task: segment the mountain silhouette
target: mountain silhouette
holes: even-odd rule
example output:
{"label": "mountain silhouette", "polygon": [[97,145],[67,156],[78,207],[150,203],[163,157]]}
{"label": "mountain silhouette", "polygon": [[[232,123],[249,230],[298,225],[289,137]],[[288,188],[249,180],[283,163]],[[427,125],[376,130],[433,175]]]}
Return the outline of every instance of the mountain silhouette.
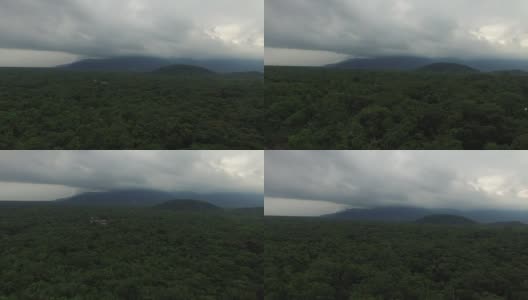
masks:
{"label": "mountain silhouette", "polygon": [[528,60],[504,59],[473,59],[451,58],[431,58],[415,56],[389,56],[385,57],[359,58],[348,59],[335,64],[328,65],[325,67],[332,68],[358,70],[392,70],[405,71],[418,69],[431,64],[442,63],[450,63],[464,65],[483,72],[488,72],[506,70],[513,70],[528,71]]}
{"label": "mountain silhouette", "polygon": [[65,65],[58,66],[58,68],[81,71],[100,71],[104,72],[108,71],[123,72],[150,72],[173,65],[189,65],[204,68],[219,73],[248,72],[263,72],[263,60],[231,59],[214,59],[200,60],[183,58],[173,59],[155,57],[133,56],[123,56],[121,57],[102,58],[92,59],[85,59]]}
{"label": "mountain silhouette", "polygon": [[479,72],[479,71],[475,69],[461,64],[453,63],[434,63],[419,68],[418,71],[432,72],[441,73],[475,73]]}
{"label": "mountain silhouette", "polygon": [[90,192],[84,193],[67,198],[56,200],[62,204],[88,206],[152,206],[172,199],[175,197],[170,193],[156,190],[131,189],[127,190],[120,190],[100,192]]}
{"label": "mountain silhouette", "polygon": [[56,204],[87,206],[153,206],[175,199],[193,199],[207,202],[220,207],[227,208],[234,208],[257,207],[263,206],[264,202],[262,194],[243,193],[231,192],[205,193],[188,192],[184,191],[180,192],[169,192],[145,189],[122,189],[120,190],[115,190],[99,192],[89,192],[58,200],[52,202]]}
{"label": "mountain silhouette", "polygon": [[343,69],[374,70],[411,70],[419,68],[429,64],[433,63],[434,61],[430,59],[421,57],[403,56],[391,56],[389,57],[369,58],[349,59],[336,64],[332,64],[327,66],[328,67]]}
{"label": "mountain silhouette", "polygon": [[179,64],[175,65],[171,65],[163,67],[153,72],[160,74],[171,75],[197,76],[201,76],[214,75],[215,73],[205,68],[191,65],[184,65]]}
{"label": "mountain silhouette", "polygon": [[332,214],[321,216],[324,218],[328,218],[346,220],[383,222],[412,222],[429,215],[455,215],[464,217],[482,223],[507,222],[516,221],[528,223],[528,211],[518,210],[482,209],[471,209],[463,210],[440,208],[432,208],[432,209],[407,206],[386,206],[382,207],[378,207],[361,209],[357,208],[349,209]]}
{"label": "mountain silhouette", "polygon": [[382,207],[367,209],[350,209],[324,216],[325,217],[337,219],[344,219],[362,221],[370,221],[393,222],[406,222],[413,221],[430,213],[427,209],[411,207],[400,207],[396,206],[394,207],[390,206],[388,207]]}
{"label": "mountain silhouette", "polygon": [[155,208],[162,209],[166,209],[175,211],[179,211],[192,212],[192,211],[199,212],[205,212],[222,211],[221,208],[210,203],[204,201],[188,199],[177,199],[169,201],[156,205]]}
{"label": "mountain silhouette", "polygon": [[463,225],[476,224],[476,222],[470,219],[461,216],[444,214],[440,214],[438,215],[429,215],[421,218],[415,221],[416,223],[421,224],[447,225]]}

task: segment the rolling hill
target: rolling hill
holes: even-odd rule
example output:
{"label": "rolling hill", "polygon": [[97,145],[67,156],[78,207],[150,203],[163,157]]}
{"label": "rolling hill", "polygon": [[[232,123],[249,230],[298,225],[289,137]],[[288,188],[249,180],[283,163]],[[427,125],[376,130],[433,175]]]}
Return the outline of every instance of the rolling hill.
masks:
{"label": "rolling hill", "polygon": [[528,211],[516,210],[473,209],[463,210],[437,208],[433,209],[405,206],[387,206],[383,207],[378,207],[362,209],[355,208],[346,210],[332,214],[321,216],[327,218],[346,220],[383,222],[413,222],[418,219],[423,218],[429,215],[456,215],[476,221],[480,223],[513,222],[513,221],[527,223],[528,221]]}
{"label": "rolling hill", "polygon": [[59,204],[86,206],[153,206],[170,200],[174,198],[172,194],[167,192],[153,190],[131,189],[129,190],[120,190],[100,192],[90,192],[84,193],[63,199],[56,200]]}
{"label": "rolling hill", "polygon": [[176,199],[159,204],[155,206],[155,208],[162,209],[166,209],[175,211],[196,212],[217,212],[223,210],[219,207],[204,201],[187,199]]}
{"label": "rolling hill", "polygon": [[328,215],[322,216],[327,218],[340,219],[362,221],[398,222],[410,222],[429,214],[430,213],[427,209],[411,207],[377,207],[379,208],[361,209],[350,209]]}
{"label": "rolling hill", "polygon": [[207,193],[185,192],[176,192],[172,194],[173,198],[186,199],[194,199],[208,202],[217,206],[225,208],[235,208],[256,207],[260,207],[264,206],[264,198],[262,194],[242,193],[231,192]]}
{"label": "rolling hill", "polygon": [[171,64],[168,60],[162,58],[146,57],[137,57],[131,56],[129,57],[121,57],[98,59],[85,59],[74,62],[70,64],[58,66],[58,68],[82,71],[111,71],[134,72],[150,72]]}
{"label": "rolling hill", "polygon": [[182,65],[178,64],[176,65],[172,65],[163,67],[153,72],[158,74],[171,75],[195,76],[207,76],[214,75],[215,73],[205,68],[191,65]]}
{"label": "rolling hill", "polygon": [[216,206],[224,208],[235,208],[258,207],[263,206],[263,195],[259,194],[228,192],[211,193],[179,192],[168,192],[155,190],[141,189],[124,189],[122,190],[117,190],[98,192],[89,192],[58,200],[52,202],[58,204],[85,206],[145,206],[143,207],[153,206],[175,199],[193,199],[210,203]]}
{"label": "rolling hill", "polygon": [[419,68],[418,71],[430,72],[441,73],[475,73],[479,72],[479,71],[475,69],[461,64],[451,63],[434,63]]}
{"label": "rolling hill", "polygon": [[440,214],[438,215],[429,215],[421,218],[415,221],[415,223],[421,224],[444,225],[464,225],[477,224],[476,222],[470,219],[461,216],[444,214]]}
{"label": "rolling hill", "polygon": [[358,58],[348,59],[335,64],[328,65],[325,67],[342,69],[365,70],[396,70],[401,71],[418,69],[431,64],[442,63],[447,63],[460,64],[484,72],[507,70],[515,70],[528,71],[528,60],[502,59],[471,59],[449,58],[432,58],[412,56],[388,56],[386,57]]}
{"label": "rolling hill", "polygon": [[413,70],[434,62],[433,60],[426,58],[421,57],[403,56],[392,56],[388,57],[368,58],[349,59],[339,63],[335,64],[328,65],[327,67],[343,69],[370,70]]}
{"label": "rolling hill", "polygon": [[183,58],[173,59],[153,57],[133,56],[124,56],[122,57],[99,58],[93,59],[84,59],[70,64],[58,66],[58,68],[81,71],[95,71],[134,72],[151,72],[167,66],[176,65],[190,65],[205,68],[214,72],[221,73],[246,72],[263,72],[263,60],[225,59],[217,59],[199,60]]}

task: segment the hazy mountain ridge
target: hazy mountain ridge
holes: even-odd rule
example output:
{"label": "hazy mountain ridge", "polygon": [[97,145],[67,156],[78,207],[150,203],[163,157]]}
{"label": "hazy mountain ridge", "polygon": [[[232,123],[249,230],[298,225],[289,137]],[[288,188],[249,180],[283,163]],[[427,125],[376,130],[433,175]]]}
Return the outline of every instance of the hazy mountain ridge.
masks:
{"label": "hazy mountain ridge", "polygon": [[468,218],[456,215],[440,214],[436,215],[429,215],[419,219],[414,222],[420,224],[443,225],[465,225],[476,224],[478,223]]}
{"label": "hazy mountain ridge", "polygon": [[159,69],[154,71],[154,72],[158,74],[175,75],[196,75],[203,76],[212,75],[216,74],[216,73],[206,68],[190,65],[177,64],[173,65],[165,66]]}
{"label": "hazy mountain ridge", "polygon": [[177,199],[165,202],[164,202],[155,206],[155,208],[162,209],[166,209],[176,211],[192,211],[207,212],[222,211],[221,208],[208,202],[198,200],[186,199]]}
{"label": "hazy mountain ridge", "polygon": [[435,62],[434,60],[427,58],[422,57],[402,56],[392,56],[390,57],[366,58],[360,58],[348,59],[338,63],[334,64],[327,65],[326,67],[343,69],[374,70],[411,70],[416,69]]}
{"label": "hazy mountain ridge", "polygon": [[414,207],[394,206],[389,206],[385,207],[381,207],[362,209],[350,209],[332,214],[321,216],[324,218],[328,218],[346,220],[383,222],[412,222],[430,215],[453,215],[473,220],[480,223],[505,223],[517,222],[528,223],[528,211],[519,211],[483,209],[468,210],[446,209],[431,209]]}
{"label": "hazy mountain ridge", "polygon": [[105,71],[128,72],[151,72],[173,65],[189,65],[204,68],[219,73],[254,72],[263,72],[263,61],[257,60],[229,59],[211,59],[205,60],[187,59],[183,58],[179,59],[172,59],[152,57],[132,56],[126,56],[122,57],[103,58],[91,59],[85,59],[65,65],[57,66],[59,68],[82,71]]}
{"label": "hazy mountain ridge", "polygon": [[328,65],[325,67],[344,69],[369,70],[394,70],[398,71],[413,70],[419,69],[428,65],[439,63],[464,65],[471,68],[484,72],[512,70],[528,71],[528,60],[502,59],[470,59],[448,58],[432,58],[409,56],[387,56],[389,57],[359,58],[348,59],[338,63]]}
{"label": "hazy mountain ridge", "polygon": [[454,63],[434,63],[422,67],[417,70],[420,71],[428,72],[445,73],[477,73],[481,71],[479,71],[473,68],[469,67],[465,65]]}
{"label": "hazy mountain ridge", "polygon": [[56,200],[56,202],[69,205],[112,206],[152,206],[173,199],[172,193],[154,190],[132,189],[130,190],[119,190],[99,192],[89,192],[83,193],[66,198]]}
{"label": "hazy mountain ridge", "polygon": [[235,208],[258,207],[263,206],[263,195],[248,193],[223,192],[215,193],[176,192],[167,192],[155,190],[139,189],[130,189],[126,190],[117,190],[101,192],[92,192],[84,193],[67,198],[51,201],[51,203],[71,205],[92,206],[143,206],[145,207],[158,205],[162,203],[176,199],[190,199],[207,202],[216,206],[224,208]]}

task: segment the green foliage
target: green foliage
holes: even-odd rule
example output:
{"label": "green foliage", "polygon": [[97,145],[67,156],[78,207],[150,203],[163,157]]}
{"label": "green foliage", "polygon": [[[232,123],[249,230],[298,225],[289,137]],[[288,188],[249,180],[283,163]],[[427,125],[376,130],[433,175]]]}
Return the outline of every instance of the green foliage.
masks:
{"label": "green foliage", "polygon": [[300,300],[323,299],[347,300],[352,299],[401,299],[462,300],[499,299],[522,300],[528,296],[528,256],[524,255],[528,246],[528,226],[448,226],[405,224],[384,224],[345,222],[317,219],[265,218],[264,264],[265,300],[284,299]]}
{"label": "green foliage", "polygon": [[470,73],[386,72],[357,71],[315,68],[267,67],[265,75],[266,80],[265,91],[267,112],[265,129],[266,145],[270,149],[528,149],[528,76],[505,73]]}
{"label": "green foliage", "polygon": [[264,144],[262,131],[263,113],[263,81],[253,76],[178,76],[159,74],[77,72],[58,70],[29,70],[0,68],[0,148],[5,149],[262,149]]}
{"label": "green foliage", "polygon": [[[263,291],[262,280],[263,225],[261,217],[230,214],[206,214],[178,213],[156,209],[120,208],[111,209],[52,207],[35,207],[1,208],[0,216],[0,299],[186,299],[259,299]],[[106,218],[108,225],[90,223],[92,217]]]}

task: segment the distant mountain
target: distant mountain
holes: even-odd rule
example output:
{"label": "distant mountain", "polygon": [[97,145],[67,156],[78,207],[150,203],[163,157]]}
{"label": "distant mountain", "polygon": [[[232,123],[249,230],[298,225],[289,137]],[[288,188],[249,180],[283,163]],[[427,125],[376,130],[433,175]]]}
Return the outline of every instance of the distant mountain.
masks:
{"label": "distant mountain", "polygon": [[476,224],[476,222],[470,219],[461,216],[444,214],[442,215],[429,215],[421,218],[415,221],[416,223],[421,224],[445,225],[465,225]]}
{"label": "distant mountain", "polygon": [[175,60],[175,63],[180,64],[188,64],[203,67],[218,73],[226,73],[249,72],[258,72],[262,73],[264,70],[264,60],[247,60],[225,59],[196,60],[190,59],[181,59],[179,60]]}
{"label": "distant mountain", "polygon": [[388,206],[386,207],[379,207],[363,209],[350,209],[328,215],[321,216],[327,218],[362,221],[391,222],[413,222],[428,215],[445,215],[445,214],[462,216],[466,218],[474,220],[481,223],[506,222],[517,221],[528,223],[528,211],[516,210],[497,210],[485,209],[477,210],[432,209],[402,206]]}
{"label": "distant mountain", "polygon": [[176,199],[156,205],[155,208],[162,209],[166,209],[175,211],[196,212],[210,212],[219,211],[223,210],[219,207],[204,201],[187,199]]}
{"label": "distant mountain", "polygon": [[175,199],[194,199],[207,202],[220,207],[227,208],[234,208],[257,207],[264,205],[263,195],[259,194],[243,193],[230,193],[226,192],[220,193],[206,193],[184,192],[168,192],[144,189],[127,189],[125,190],[119,190],[99,192],[92,192],[84,193],[67,198],[55,200],[55,203],[60,204],[90,206],[152,206]]}
{"label": "distant mountain", "polygon": [[161,58],[147,57],[114,57],[116,58],[94,59],[85,59],[65,65],[58,66],[59,68],[83,71],[112,71],[135,72],[150,72],[171,64],[169,60]]}
{"label": "distant mountain", "polygon": [[507,70],[515,70],[528,71],[528,60],[500,59],[469,59],[447,58],[430,58],[410,56],[390,56],[386,57],[362,58],[349,59],[335,64],[328,65],[325,67],[344,69],[367,70],[397,70],[401,71],[418,69],[431,64],[442,63],[451,63],[464,65],[477,70],[484,72]]}
{"label": "distant mountain", "polygon": [[488,72],[506,70],[515,70],[528,71],[528,60],[501,59],[478,59],[476,60],[459,60],[458,63],[464,64],[481,71]]}
{"label": "distant mountain", "polygon": [[131,190],[120,190],[100,192],[90,192],[84,193],[68,198],[56,200],[58,203],[70,205],[95,206],[151,206],[156,205],[174,198],[174,196],[170,193],[153,190],[129,189]]}
{"label": "distant mountain", "polygon": [[153,72],[160,74],[173,75],[198,76],[201,76],[214,75],[215,73],[205,68],[196,66],[188,65],[183,65],[177,64],[179,65],[172,65],[163,67]]}
{"label": "distant mountain", "polygon": [[342,62],[336,64],[332,64],[327,66],[328,67],[343,69],[375,70],[413,70],[434,62],[435,61],[430,59],[421,57],[403,56],[392,56],[390,57],[366,58],[353,59],[349,59]]}
{"label": "distant mountain", "polygon": [[461,64],[451,63],[434,63],[419,68],[418,71],[430,72],[443,73],[474,73],[479,72],[479,71],[475,69]]}
{"label": "distant mountain", "polygon": [[257,207],[264,207],[264,198],[262,194],[223,192],[225,193],[206,193],[184,192],[177,192],[172,194],[174,198],[187,199],[194,199],[199,200],[206,201],[220,207],[227,208],[234,208]]}
{"label": "distant mountain", "polygon": [[378,207],[380,208],[362,209],[350,209],[324,216],[325,217],[337,219],[346,219],[360,221],[370,221],[393,222],[408,222],[413,221],[430,213],[430,211],[426,209],[411,207]]}
{"label": "distant mountain", "polygon": [[263,60],[223,59],[195,60],[196,59],[170,59],[153,57],[131,56],[124,57],[119,57],[95,59],[84,59],[70,64],[58,66],[59,68],[82,71],[108,71],[131,72],[151,72],[167,66],[176,65],[188,65],[205,68],[214,72],[221,73],[244,72],[263,72]]}
{"label": "distant mountain", "polygon": [[500,222],[502,223],[515,221],[517,222],[528,223],[528,211],[520,210],[487,210],[483,209],[481,210],[477,210],[461,211],[462,214],[458,214],[482,223],[495,223]]}

